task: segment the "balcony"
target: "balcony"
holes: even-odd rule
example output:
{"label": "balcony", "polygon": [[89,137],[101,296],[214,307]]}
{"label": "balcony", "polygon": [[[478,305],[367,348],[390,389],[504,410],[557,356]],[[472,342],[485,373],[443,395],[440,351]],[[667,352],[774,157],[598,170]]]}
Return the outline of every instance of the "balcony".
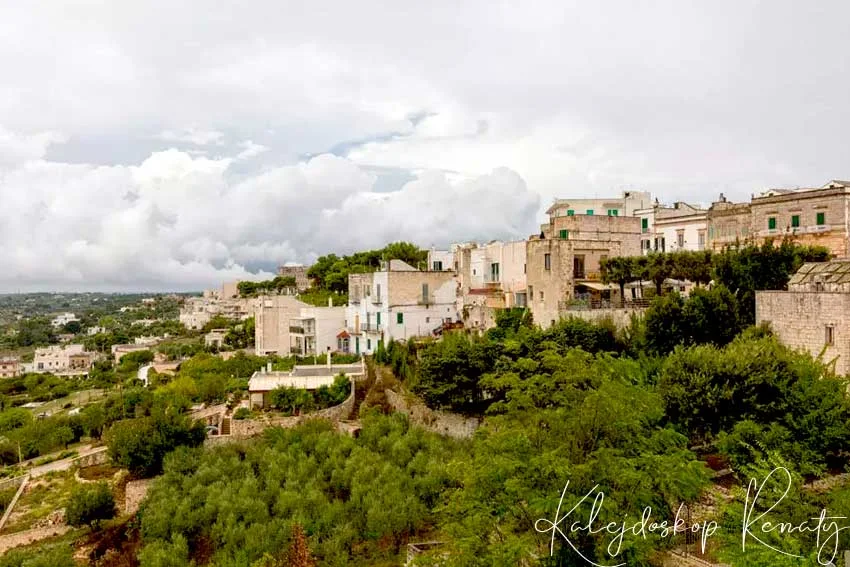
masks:
{"label": "balcony", "polygon": [[433,305],[436,303],[434,294],[429,294],[427,295],[420,296],[416,303],[419,305]]}
{"label": "balcony", "polygon": [[360,327],[361,332],[381,332],[382,328],[381,329],[382,325],[372,322],[368,322],[370,323],[361,324]]}
{"label": "balcony", "polygon": [[582,300],[577,299],[566,301],[558,301],[558,307],[559,311],[576,311],[589,310],[612,309],[645,309],[649,307],[651,301],[648,299],[627,299],[624,303],[618,300],[594,299]]}
{"label": "balcony", "polygon": [[583,271],[577,271],[574,275],[574,279],[578,280],[595,281],[602,281],[601,272],[597,271],[590,271],[590,272],[581,270]]}
{"label": "balcony", "polygon": [[374,305],[381,305],[382,303],[382,298],[380,295],[370,296],[371,303]]}

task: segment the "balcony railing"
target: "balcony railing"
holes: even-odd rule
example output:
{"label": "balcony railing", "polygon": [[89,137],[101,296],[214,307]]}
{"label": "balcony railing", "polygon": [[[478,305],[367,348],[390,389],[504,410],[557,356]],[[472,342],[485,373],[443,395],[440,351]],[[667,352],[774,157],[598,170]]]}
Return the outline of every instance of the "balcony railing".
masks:
{"label": "balcony railing", "polygon": [[375,305],[379,305],[382,304],[382,297],[378,295],[374,295],[376,296],[371,296],[371,303]]}
{"label": "balcony railing", "polygon": [[383,325],[371,322],[369,323],[361,324],[360,328],[362,332],[380,332]]}
{"label": "balcony railing", "polygon": [[484,275],[484,283],[489,284],[499,284],[501,283],[500,276],[499,274],[489,274],[489,273]]}
{"label": "balcony railing", "polygon": [[650,300],[646,299],[630,299],[623,302],[619,300],[591,299],[587,300],[579,300],[561,301],[558,305],[560,311],[575,311],[588,310],[611,309],[643,309],[648,308],[650,304]]}
{"label": "balcony railing", "polygon": [[434,294],[430,294],[426,296],[420,296],[417,302],[417,304],[422,305],[432,305],[436,303]]}
{"label": "balcony railing", "polygon": [[313,335],[315,332],[312,327],[298,326],[289,326],[289,332],[293,334],[308,335]]}

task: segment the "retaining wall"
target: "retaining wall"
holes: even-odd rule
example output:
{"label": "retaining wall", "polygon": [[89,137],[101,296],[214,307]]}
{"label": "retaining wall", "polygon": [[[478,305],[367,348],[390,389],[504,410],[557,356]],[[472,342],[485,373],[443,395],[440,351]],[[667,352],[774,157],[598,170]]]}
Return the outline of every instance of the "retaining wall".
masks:
{"label": "retaining wall", "polygon": [[455,438],[468,438],[472,436],[480,424],[480,420],[476,418],[467,418],[456,414],[430,409],[423,403],[419,401],[409,401],[405,395],[386,389],[385,394],[390,405],[395,411],[407,415],[411,422],[423,428],[433,432]]}

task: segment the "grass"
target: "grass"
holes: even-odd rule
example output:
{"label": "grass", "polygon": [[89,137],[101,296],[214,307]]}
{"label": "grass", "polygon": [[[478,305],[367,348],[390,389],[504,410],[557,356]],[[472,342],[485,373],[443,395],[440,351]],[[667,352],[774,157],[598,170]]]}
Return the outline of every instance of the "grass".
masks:
{"label": "grass", "polygon": [[35,414],[47,412],[52,415],[61,410],[65,409],[65,406],[70,403],[74,407],[85,405],[105,398],[108,391],[103,389],[88,389],[74,392],[62,398],[48,402],[38,408],[32,410]]}
{"label": "grass", "polygon": [[111,464],[106,464],[96,465],[79,469],[78,474],[80,478],[91,481],[108,480],[112,479],[117,472],[122,469]]}
{"label": "grass", "polygon": [[42,477],[32,480],[25,490],[1,533],[6,534],[30,529],[38,521],[45,518],[53,512],[64,507],[74,487],[78,484],[71,471],[49,473]]}

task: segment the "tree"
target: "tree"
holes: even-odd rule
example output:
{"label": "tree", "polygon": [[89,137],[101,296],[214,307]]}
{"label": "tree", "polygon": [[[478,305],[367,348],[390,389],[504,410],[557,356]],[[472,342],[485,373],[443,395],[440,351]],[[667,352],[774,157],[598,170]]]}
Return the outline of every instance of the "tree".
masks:
{"label": "tree", "polygon": [[601,273],[603,283],[617,283],[620,288],[620,293],[621,301],[624,305],[625,299],[625,285],[637,279],[636,274],[635,263],[633,259],[629,257],[615,257],[606,259],[601,262]]}
{"label": "tree", "polygon": [[84,525],[91,527],[97,527],[101,521],[113,518],[116,514],[115,501],[109,486],[104,482],[93,484],[85,484],[77,486],[72,492],[65,513],[68,524],[76,527]]}
{"label": "tree", "polygon": [[657,296],[662,294],[663,284],[666,280],[672,277],[675,265],[671,255],[662,253],[654,253],[647,256],[647,277],[655,284]]}

